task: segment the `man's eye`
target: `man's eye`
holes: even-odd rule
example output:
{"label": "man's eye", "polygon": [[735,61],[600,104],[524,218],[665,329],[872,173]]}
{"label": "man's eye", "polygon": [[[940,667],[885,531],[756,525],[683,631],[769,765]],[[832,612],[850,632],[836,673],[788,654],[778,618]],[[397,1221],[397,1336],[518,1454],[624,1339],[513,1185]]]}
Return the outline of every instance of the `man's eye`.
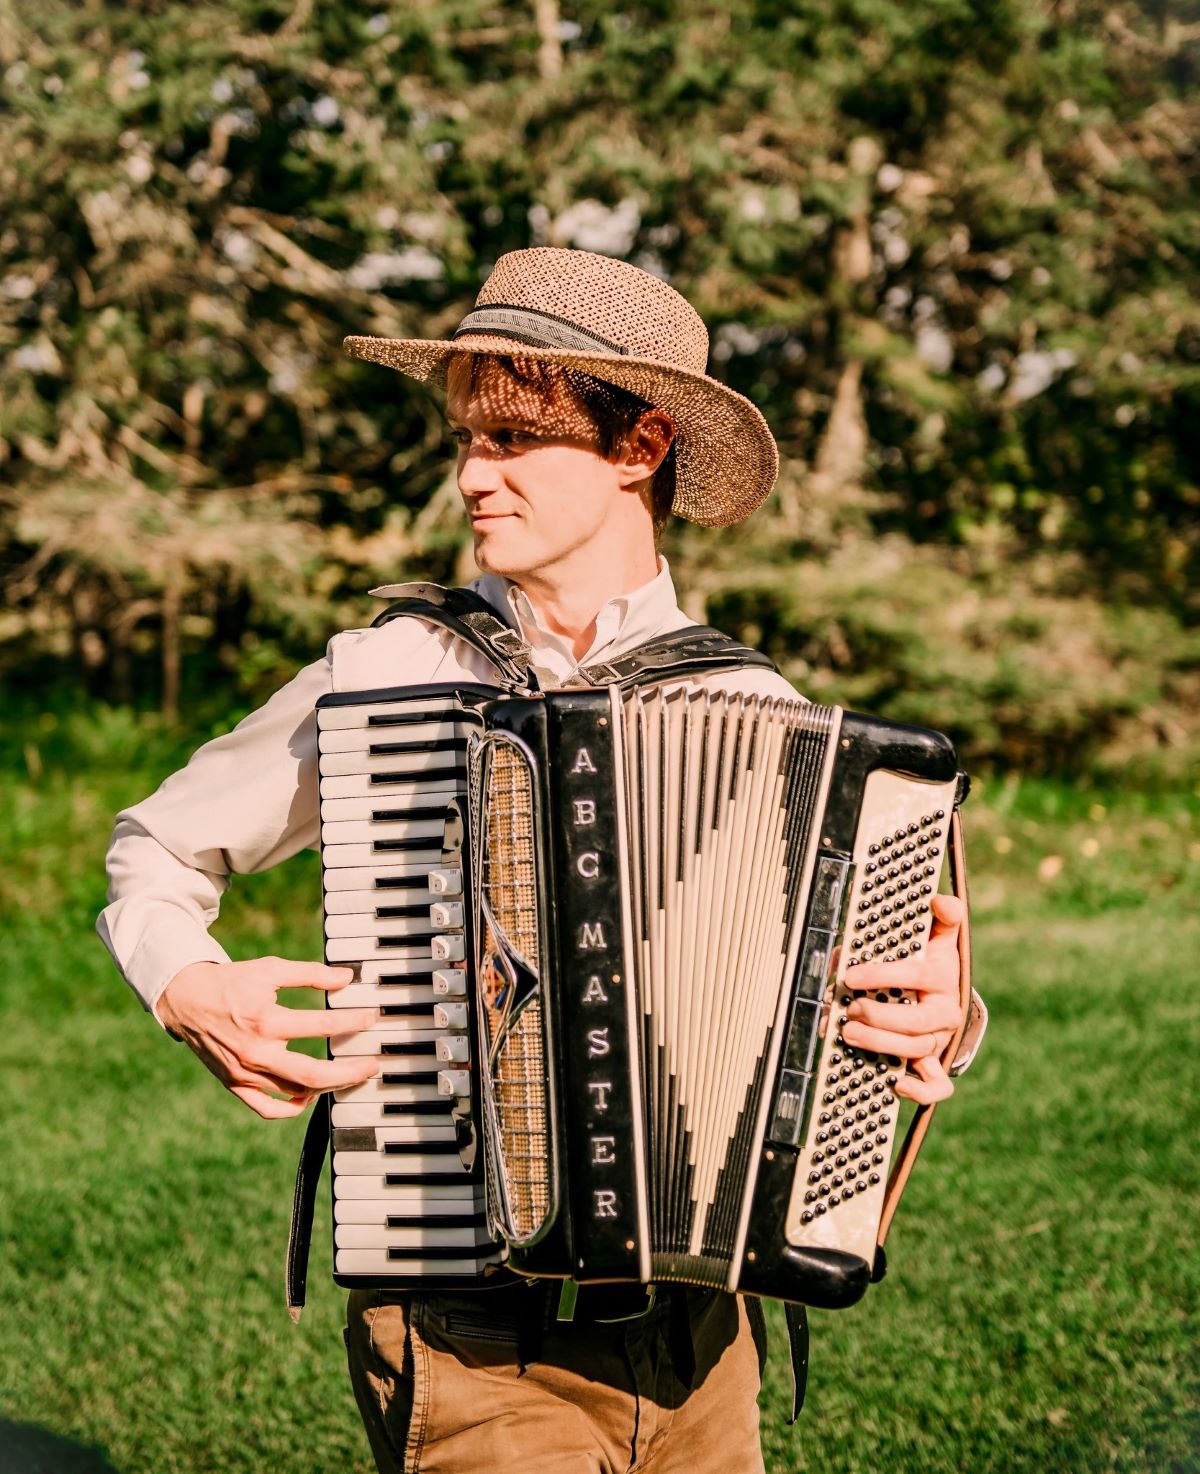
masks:
{"label": "man's eye", "polygon": [[540,437],[533,432],[512,428],[504,428],[494,432],[493,438],[498,445],[511,448],[524,448],[539,443]]}
{"label": "man's eye", "polygon": [[472,438],[470,431],[464,428],[453,428],[451,431],[451,438],[460,446],[468,446]]}

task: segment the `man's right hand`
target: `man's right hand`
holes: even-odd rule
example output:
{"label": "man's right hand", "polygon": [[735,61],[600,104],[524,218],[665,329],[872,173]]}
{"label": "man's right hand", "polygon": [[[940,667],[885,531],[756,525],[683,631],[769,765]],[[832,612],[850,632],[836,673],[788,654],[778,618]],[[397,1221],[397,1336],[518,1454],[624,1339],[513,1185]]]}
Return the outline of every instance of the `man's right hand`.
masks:
{"label": "man's right hand", "polygon": [[347,985],[355,976],[350,968],[269,957],[235,963],[198,962],[185,968],[174,977],[158,1000],[157,1013],[168,1030],[182,1038],[206,1066],[232,1093],[263,1118],[276,1119],[300,1115],[317,1093],[359,1085],[379,1072],[381,1062],[378,1056],[322,1060],[286,1048],[291,1039],[328,1037],[365,1030],[380,1023],[379,1009],[312,1010],[283,1007],[275,997],[280,988],[311,987],[331,992]]}

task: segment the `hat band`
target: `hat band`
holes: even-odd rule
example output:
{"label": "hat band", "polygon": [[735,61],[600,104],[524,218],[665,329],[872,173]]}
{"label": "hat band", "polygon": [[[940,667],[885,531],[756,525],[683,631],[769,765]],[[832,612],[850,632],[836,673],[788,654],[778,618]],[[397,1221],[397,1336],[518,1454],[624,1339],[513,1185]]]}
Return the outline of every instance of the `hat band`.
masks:
{"label": "hat band", "polygon": [[629,349],[560,317],[534,309],[490,303],[467,314],[453,335],[455,340],[466,334],[485,334],[505,337],[535,347],[629,356]]}

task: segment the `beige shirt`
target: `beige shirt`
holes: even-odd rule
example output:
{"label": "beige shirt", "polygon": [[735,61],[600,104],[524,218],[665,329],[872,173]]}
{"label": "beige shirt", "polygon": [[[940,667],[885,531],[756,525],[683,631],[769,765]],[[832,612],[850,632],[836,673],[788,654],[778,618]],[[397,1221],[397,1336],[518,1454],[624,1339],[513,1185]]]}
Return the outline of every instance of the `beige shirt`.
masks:
{"label": "beige shirt", "polygon": [[[331,639],[327,651],[230,732],[204,745],[150,797],[118,814],[108,854],[109,900],[96,927],[125,978],[151,1013],[168,982],[186,966],[199,961],[227,962],[228,956],[209,932],[233,873],[257,873],[319,842],[316,700],[332,691],[363,690],[456,681],[493,684],[496,675],[484,656],[449,633],[414,618],[398,618],[381,627],[346,631]],[[506,580],[486,575],[471,586],[526,637],[544,687],[568,683],[579,666],[618,657],[657,635],[695,624],[679,609],[667,564],[661,559],[657,576],[641,588],[607,601],[597,615],[595,640],[581,661],[575,661],[569,643],[540,626],[526,594]],[[761,668],[701,677],[703,684],[755,694],[796,697],[783,677]],[[398,590],[390,585],[372,592],[386,598]]]}

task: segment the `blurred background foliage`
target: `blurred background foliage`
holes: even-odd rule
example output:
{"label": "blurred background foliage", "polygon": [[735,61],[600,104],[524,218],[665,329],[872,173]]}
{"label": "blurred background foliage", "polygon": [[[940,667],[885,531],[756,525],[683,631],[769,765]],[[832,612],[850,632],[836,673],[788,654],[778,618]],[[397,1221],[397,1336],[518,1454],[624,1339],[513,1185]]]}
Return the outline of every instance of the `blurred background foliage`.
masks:
{"label": "blurred background foliage", "polygon": [[764,645],[805,692],[948,728],[973,764],[1177,780],[1200,748],[1200,148],[1200,8],[1157,0],[504,0],[224,0],[213,3],[0,0],[0,653],[6,681],[43,704],[92,697],[202,720],[260,698],[339,627],[367,622],[369,585],[409,576],[472,576],[437,395],[338,352],[345,332],[432,336],[453,329],[498,254],[536,242],[622,255],[671,280],[706,316],[717,374],[761,404],[781,443],[784,471],[768,508],[729,534],[674,525],[665,544],[690,612]]}

